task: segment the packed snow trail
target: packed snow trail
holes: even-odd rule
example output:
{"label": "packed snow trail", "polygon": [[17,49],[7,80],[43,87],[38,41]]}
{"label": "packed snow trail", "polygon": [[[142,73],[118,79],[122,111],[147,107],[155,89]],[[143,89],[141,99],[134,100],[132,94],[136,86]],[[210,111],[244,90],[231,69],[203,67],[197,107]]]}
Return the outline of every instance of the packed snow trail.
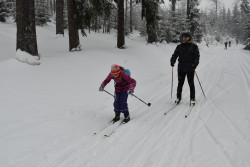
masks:
{"label": "packed snow trail", "polygon": [[[242,50],[241,46],[233,46],[225,51],[222,45],[206,47],[204,43],[199,45],[201,55],[200,64],[196,70],[207,98],[205,100],[196,77],[195,79],[197,103],[186,119],[185,115],[189,107],[189,88],[186,80],[183,90],[183,98],[180,104],[165,115],[164,114],[173,106],[174,100],[170,98],[172,72],[169,60],[177,44],[166,44],[146,45],[145,39],[141,37],[136,33],[126,39],[127,49],[121,50],[115,48],[116,38],[114,34],[99,34],[91,32],[87,38],[80,38],[84,49],[80,52],[68,53],[68,38],[66,34],[64,38],[55,38],[55,26],[37,27],[39,51],[41,55],[41,65],[33,67],[19,62],[12,58],[6,59],[6,54],[0,63],[0,74],[1,78],[0,87],[0,167],[7,167],[146,167],[223,167],[248,167],[250,163],[250,137],[249,133],[250,127],[250,77],[250,52]],[[149,107],[130,95],[128,102],[132,120],[128,123],[123,125],[113,124],[94,136],[93,134],[107,125],[114,115],[113,108],[113,98],[109,95],[98,91],[99,86],[110,70],[110,65],[116,63],[131,69],[132,77],[138,81],[134,94],[153,105]],[[6,45],[0,45],[2,52],[8,54],[16,35],[7,32],[15,32],[15,27],[0,26],[0,38],[5,39]],[[173,94],[175,98],[177,83],[177,70],[175,65],[174,70],[174,89]],[[110,83],[105,89],[113,92],[113,83]],[[114,133],[107,139],[103,136],[114,129]]]}

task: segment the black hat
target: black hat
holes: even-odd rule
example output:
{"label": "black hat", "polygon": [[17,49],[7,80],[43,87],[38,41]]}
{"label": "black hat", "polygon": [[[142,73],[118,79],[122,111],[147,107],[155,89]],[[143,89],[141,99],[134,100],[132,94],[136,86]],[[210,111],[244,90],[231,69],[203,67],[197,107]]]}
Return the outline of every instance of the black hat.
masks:
{"label": "black hat", "polygon": [[181,39],[185,36],[187,36],[191,39],[188,40],[192,41],[192,36],[189,32],[185,32],[181,34],[180,37],[181,42],[183,42],[183,39]]}

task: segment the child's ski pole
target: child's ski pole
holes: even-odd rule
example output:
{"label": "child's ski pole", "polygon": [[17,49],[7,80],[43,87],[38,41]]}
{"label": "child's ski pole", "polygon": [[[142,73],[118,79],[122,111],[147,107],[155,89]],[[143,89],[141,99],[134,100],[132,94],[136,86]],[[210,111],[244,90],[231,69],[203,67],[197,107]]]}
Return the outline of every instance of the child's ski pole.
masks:
{"label": "child's ski pole", "polygon": [[136,97],[136,98],[145,104],[149,106],[151,106],[151,103],[147,103],[142,100],[133,94],[131,95],[135,97]]}

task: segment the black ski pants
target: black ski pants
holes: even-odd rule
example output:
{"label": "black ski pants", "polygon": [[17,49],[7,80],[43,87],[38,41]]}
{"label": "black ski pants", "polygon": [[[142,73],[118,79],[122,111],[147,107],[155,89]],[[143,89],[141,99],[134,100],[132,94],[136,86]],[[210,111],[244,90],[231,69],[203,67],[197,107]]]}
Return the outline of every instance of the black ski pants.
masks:
{"label": "black ski pants", "polygon": [[194,72],[178,72],[178,81],[177,94],[177,98],[180,98],[181,100],[182,96],[182,89],[184,84],[185,78],[187,75],[188,82],[190,89],[190,99],[195,99],[195,93],[194,78]]}

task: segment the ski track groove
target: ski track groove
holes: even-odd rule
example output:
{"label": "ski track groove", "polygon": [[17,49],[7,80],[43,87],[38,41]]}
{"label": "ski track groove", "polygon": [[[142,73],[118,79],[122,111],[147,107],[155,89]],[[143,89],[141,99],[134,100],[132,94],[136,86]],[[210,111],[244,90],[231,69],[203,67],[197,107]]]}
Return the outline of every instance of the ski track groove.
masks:
{"label": "ski track groove", "polygon": [[212,104],[222,116],[233,130],[237,135],[238,136],[240,136],[241,140],[246,143],[249,148],[250,148],[250,142],[249,144],[248,140],[243,134],[239,128],[235,125],[234,124],[232,120],[226,115],[222,109],[220,109],[220,108],[216,103],[216,102],[211,99],[213,102],[213,104]]}
{"label": "ski track groove", "polygon": [[234,167],[232,160],[231,161],[230,157],[220,144],[219,142],[208,127],[207,127],[201,119],[199,119],[202,123],[202,125],[206,128],[204,128],[209,136],[210,136],[210,138],[213,142],[215,146],[220,153],[221,157],[223,158],[225,163],[227,163],[227,167]]}
{"label": "ski track groove", "polygon": [[[209,135],[211,139],[214,143],[217,149],[220,153],[224,160],[227,164],[228,167],[228,165],[232,167],[234,166],[232,161],[230,158],[230,157],[220,144],[219,142],[213,134],[211,130],[205,125],[207,124],[203,122],[201,117],[199,115],[198,119],[201,121],[204,128]],[[227,122],[231,127],[235,133],[237,133],[238,137],[239,135],[243,141],[243,142],[247,143],[247,146],[249,146],[249,144],[245,137],[244,136],[240,131],[233,123],[231,119],[226,115],[225,114],[216,103],[213,99],[212,97],[211,99],[210,99],[212,103],[209,105],[213,105],[225,119]],[[224,70],[219,70],[220,72],[220,74],[214,77],[214,80],[210,81],[210,83],[214,83],[208,87],[211,87],[207,90],[211,90],[214,88],[215,84],[219,83],[220,80],[224,74]],[[243,71],[243,67],[242,68],[240,64],[238,67],[238,68]],[[247,77],[245,73],[243,72],[241,73],[245,74],[241,77],[245,78]],[[229,92],[225,89],[223,90],[227,93],[231,93]],[[211,79],[213,77],[207,77],[207,79]],[[218,66],[216,66],[223,69],[223,64],[222,67]],[[209,76],[213,75],[212,71]],[[217,94],[218,98],[220,95],[219,93],[219,95]],[[200,131],[201,129],[197,130]],[[209,120],[208,118],[207,122]],[[216,61],[219,62],[221,61]],[[230,73],[233,74],[235,73]],[[246,78],[245,80],[247,81]],[[211,92],[213,91],[208,91]],[[225,58],[225,55],[224,56]],[[218,69],[217,70],[218,72]],[[249,92],[249,89],[248,90]]]}
{"label": "ski track groove", "polygon": [[[184,145],[188,145],[185,147],[191,146],[192,144],[192,139],[195,134],[201,130],[201,129],[196,130],[196,128],[195,128],[198,123],[198,120],[201,120],[200,116],[202,109],[201,110],[202,106],[201,107],[197,106],[194,107],[196,107],[195,111],[191,111],[194,112],[200,110],[198,114],[196,113],[194,116],[190,115],[191,119],[193,119],[193,121],[189,124],[194,124],[188,130],[187,135],[183,137],[185,137]],[[217,83],[218,83],[221,78],[221,77],[223,74],[222,70],[219,70],[220,71],[220,75],[215,76],[213,71],[208,74],[206,78],[206,80],[210,80],[210,82],[204,82],[206,83],[213,83],[214,84],[210,84],[207,90],[212,90]],[[187,153],[188,149],[187,147],[186,149],[184,151],[179,154],[177,160],[173,162],[175,162],[175,166],[181,166],[179,165],[185,157],[185,151],[186,150]],[[219,151],[224,153],[220,155],[225,159],[225,162],[231,166],[232,166],[232,164],[231,160],[225,151],[221,151],[222,148],[220,146]],[[215,143],[219,144],[217,140],[215,138],[210,131],[208,131],[210,136],[210,138],[211,136],[214,142],[215,140]],[[206,130],[208,130],[204,124],[202,121],[202,123]],[[219,64],[221,62],[217,60],[217,64]],[[214,69],[214,71],[219,71],[217,70],[219,69]],[[216,66],[220,68],[222,67],[220,66]],[[213,78],[215,79],[212,79],[212,82],[211,82],[211,78]],[[220,53],[221,53],[221,51],[217,52]],[[208,117],[207,122],[209,119]],[[191,135],[188,134],[192,133],[191,134]],[[189,155],[192,156],[192,154]],[[209,92],[211,91],[206,91]],[[184,154],[184,155],[180,155],[183,154]],[[185,164],[184,161],[183,163]],[[225,157],[226,155],[226,159]],[[187,144],[188,143],[190,144]]]}
{"label": "ski track groove", "polygon": [[[192,139],[194,135],[196,132],[198,121],[198,117],[201,115],[200,108],[205,101],[204,100],[199,103],[196,104],[192,110],[191,114],[186,118],[183,118],[186,120],[183,120],[182,125],[183,128],[187,127],[187,129],[182,131],[181,134],[183,134],[183,138],[182,139],[181,137],[182,141],[180,146],[182,149],[183,150],[178,152],[180,153],[175,156],[176,159],[173,166],[185,166],[185,162],[187,158],[188,159],[187,157],[192,155],[192,151],[191,154],[189,151],[192,149],[188,149],[191,147],[192,143]],[[181,163],[183,164],[180,164]]]}
{"label": "ski track groove", "polygon": [[[167,122],[167,121],[163,119],[165,119],[169,118],[167,114],[166,116],[161,113],[163,115],[159,115],[160,117],[161,118],[157,120],[159,121],[153,121],[159,123],[155,124],[154,125],[150,130],[150,132],[148,132],[149,136],[148,134],[145,138],[144,136],[143,142],[139,143],[141,144],[136,146],[136,148],[144,149],[143,148],[143,147],[146,143],[147,146],[148,139],[153,136],[151,135],[154,134],[155,130],[159,129],[159,127],[164,127],[157,136],[158,140],[162,139],[161,138],[161,137],[171,124],[178,118],[179,118],[182,113],[176,113],[174,117]],[[144,155],[139,155],[138,157],[136,150],[138,149],[133,149],[135,150],[133,154],[132,152],[126,159],[125,158],[121,164],[121,166],[127,162],[129,161],[129,159],[135,156],[137,156],[137,161],[141,160],[144,159]],[[155,147],[155,144],[153,144],[145,150],[142,152],[147,152],[151,150]],[[170,112],[174,113],[176,109],[176,108]],[[155,136],[153,140],[157,140]],[[138,164],[136,165],[132,165],[136,167]],[[143,167],[143,165],[138,165],[141,166]],[[166,121],[167,123],[163,122]]]}

